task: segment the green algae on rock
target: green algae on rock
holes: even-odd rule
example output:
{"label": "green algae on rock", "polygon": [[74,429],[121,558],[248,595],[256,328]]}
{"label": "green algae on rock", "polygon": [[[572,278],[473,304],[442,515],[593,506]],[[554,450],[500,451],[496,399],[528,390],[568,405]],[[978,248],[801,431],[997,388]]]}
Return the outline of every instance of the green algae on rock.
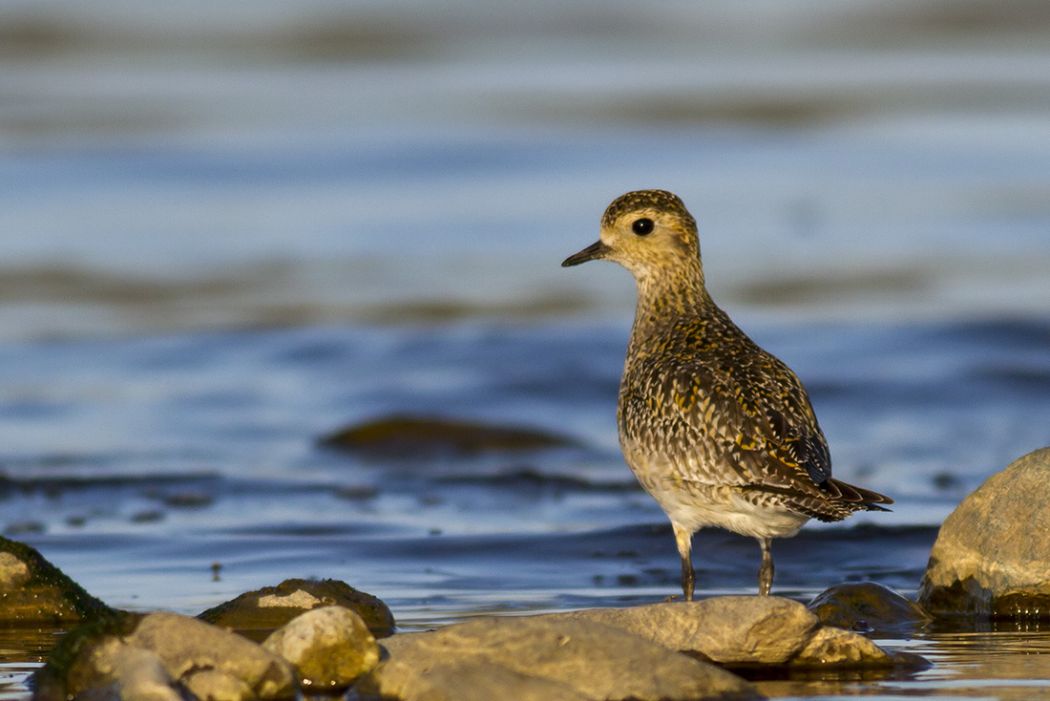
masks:
{"label": "green algae on rock", "polygon": [[438,455],[473,455],[489,452],[517,452],[576,446],[576,442],[565,436],[529,428],[495,425],[469,421],[395,414],[345,428],[323,437],[319,441],[322,446],[357,453],[371,457],[388,457],[392,458],[423,457]]}
{"label": "green algae on rock", "polygon": [[374,637],[381,638],[393,634],[395,623],[391,611],[383,601],[372,595],[355,589],[344,582],[331,579],[321,580],[287,579],[276,586],[268,587],[242,594],[234,599],[207,610],[198,615],[199,620],[241,631],[264,631],[278,629],[306,611],[320,607],[337,605],[351,610],[361,617]]}
{"label": "green algae on rock", "polygon": [[1050,619],[1050,490],[1050,447],[1023,456],[990,478],[964,500],[943,523],[932,549],[919,594],[919,602],[934,616],[969,616],[1016,619]]}
{"label": "green algae on rock", "polygon": [[112,609],[91,595],[43,557],[37,550],[25,544],[0,536],[0,621],[11,624],[58,623],[75,623],[94,620],[112,614]]}
{"label": "green algae on rock", "polygon": [[808,608],[817,616],[824,625],[865,632],[909,632],[924,625],[933,619],[920,606],[889,588],[875,582],[839,583],[818,595],[808,604]]}

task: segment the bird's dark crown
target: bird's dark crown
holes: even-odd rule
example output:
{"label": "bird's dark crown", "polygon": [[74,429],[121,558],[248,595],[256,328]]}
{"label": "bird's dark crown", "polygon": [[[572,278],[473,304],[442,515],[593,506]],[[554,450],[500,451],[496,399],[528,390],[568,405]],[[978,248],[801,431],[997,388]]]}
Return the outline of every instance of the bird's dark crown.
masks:
{"label": "bird's dark crown", "polygon": [[612,226],[620,217],[629,212],[643,210],[652,210],[669,213],[678,217],[695,229],[695,221],[680,198],[676,195],[665,190],[651,189],[628,192],[615,199],[607,208],[602,218],[601,226],[606,227]]}

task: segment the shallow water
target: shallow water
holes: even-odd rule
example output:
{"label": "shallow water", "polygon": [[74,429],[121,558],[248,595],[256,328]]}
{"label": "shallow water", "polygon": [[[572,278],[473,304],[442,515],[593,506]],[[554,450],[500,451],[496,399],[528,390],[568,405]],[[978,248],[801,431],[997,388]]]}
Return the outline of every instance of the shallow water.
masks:
{"label": "shallow water", "polygon": [[[293,576],[338,577],[389,602],[402,629],[413,630],[486,613],[519,613],[658,601],[677,590],[678,565],[670,529],[655,504],[637,488],[617,452],[613,422],[616,387],[626,327],[581,321],[527,324],[463,323],[424,328],[317,327],[135,338],[5,344],[0,350],[5,388],[2,439],[7,448],[1,491],[5,532],[33,545],[94,594],[115,607],[195,613],[246,591]],[[837,474],[896,497],[894,513],[858,515],[845,524],[808,526],[798,537],[776,543],[777,592],[804,600],[841,581],[875,580],[914,594],[941,518],[994,467],[1011,460],[1016,445],[1036,444],[1046,430],[1042,391],[1031,380],[1050,373],[1038,360],[1050,333],[1050,319],[910,325],[755,325],[755,337],[781,352],[807,379],[834,452]],[[387,459],[352,456],[317,447],[316,438],[340,425],[408,408],[424,414],[471,417],[543,428],[577,438],[581,446],[522,454]],[[753,593],[759,550],[751,540],[711,530],[697,536],[696,562],[703,593]],[[889,641],[939,659],[937,672],[898,682],[907,690],[948,689],[969,669],[957,652],[966,637]],[[3,658],[20,664],[39,655],[40,642],[20,643],[17,635],[5,641]],[[813,682],[764,682],[775,695],[811,693]],[[1007,663],[1009,640],[990,633],[979,639]],[[1014,370],[1020,358],[1033,361],[1022,380]],[[842,681],[844,691],[870,685]]]}
{"label": "shallow water", "polygon": [[[660,600],[677,589],[677,559],[663,515],[635,486],[618,453],[612,416],[634,291],[627,274],[609,265],[560,270],[561,259],[594,240],[601,208],[627,188],[659,186],[679,191],[700,222],[709,285],[718,300],[759,342],[786,360],[806,382],[832,448],[836,475],[894,496],[894,513],[861,515],[776,544],[778,592],[804,600],[836,582],[871,579],[914,594],[939,522],[973,487],[1018,456],[1050,443],[1050,151],[1048,17],[1043,4],[842,2],[708,3],[545,3],[540,16],[516,3],[492,3],[484,14],[471,3],[194,2],[175,11],[117,1],[0,4],[0,530],[29,543],[111,606],[193,612],[287,577],[337,577],[385,599],[406,631],[496,611],[507,614]],[[1047,693],[1043,631],[928,631],[884,643],[930,657],[933,669],[904,679],[762,681],[768,694],[798,698],[952,696],[1031,699]],[[384,461],[319,449],[315,439],[337,428],[392,412],[472,418],[564,432],[580,447],[524,454]],[[759,556],[755,543],[715,531],[699,535],[696,559],[703,593],[752,593]],[[0,631],[0,698],[23,697],[25,671],[39,662],[57,631]]]}

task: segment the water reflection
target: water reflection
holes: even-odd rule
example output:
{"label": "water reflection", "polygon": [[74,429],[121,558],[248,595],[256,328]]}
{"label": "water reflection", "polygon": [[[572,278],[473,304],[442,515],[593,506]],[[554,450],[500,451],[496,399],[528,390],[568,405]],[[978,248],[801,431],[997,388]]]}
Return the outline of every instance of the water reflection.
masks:
{"label": "water reflection", "polygon": [[758,682],[761,691],[772,698],[827,699],[839,697],[870,696],[882,699],[913,698],[972,698],[1017,701],[1044,698],[1047,693],[1047,681],[1050,677],[1050,630],[1046,623],[1022,623],[982,621],[959,622],[952,624],[938,624],[910,639],[876,639],[878,643],[887,648],[920,654],[934,664],[931,668],[899,678],[884,678],[873,684],[871,676],[859,678],[825,675],[818,678]]}

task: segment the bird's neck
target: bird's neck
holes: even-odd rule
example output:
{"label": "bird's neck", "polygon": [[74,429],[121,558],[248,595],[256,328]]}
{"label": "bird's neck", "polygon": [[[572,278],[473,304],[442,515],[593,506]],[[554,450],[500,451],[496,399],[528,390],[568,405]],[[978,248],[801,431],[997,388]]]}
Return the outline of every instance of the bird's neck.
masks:
{"label": "bird's neck", "polygon": [[700,260],[674,268],[642,271],[636,274],[638,296],[631,345],[636,346],[644,345],[646,339],[657,339],[660,335],[659,331],[684,318],[694,318],[705,314],[715,306],[706,289]]}

